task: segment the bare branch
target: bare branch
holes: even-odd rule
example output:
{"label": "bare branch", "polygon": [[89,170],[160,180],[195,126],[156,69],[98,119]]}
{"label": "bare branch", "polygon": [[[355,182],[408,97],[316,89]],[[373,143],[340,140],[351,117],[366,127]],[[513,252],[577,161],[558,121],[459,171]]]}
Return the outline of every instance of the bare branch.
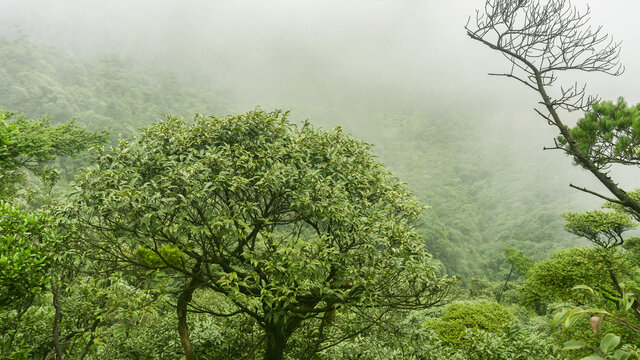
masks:
{"label": "bare branch", "polygon": [[516,76],[511,73],[507,74],[508,73],[488,73],[488,75],[493,76],[501,76],[506,77],[513,78],[534,90],[534,91],[538,91],[538,88],[532,85],[528,82],[527,81],[520,78],[521,77]]}
{"label": "bare branch", "polygon": [[[629,165],[640,165],[640,160],[634,155],[612,153],[611,139],[598,139],[597,147],[586,150],[578,144],[569,127],[564,124],[558,112],[561,108],[568,111],[588,111],[599,98],[587,94],[585,85],[574,84],[567,87],[560,87],[560,96],[552,97],[546,88],[553,86],[558,78],[557,74],[568,71],[599,72],[616,76],[624,73],[624,68],[620,62],[620,42],[616,42],[599,27],[590,27],[589,22],[590,8],[581,13],[569,0],[550,0],[542,2],[538,0],[486,0],[483,11],[476,11],[475,24],[471,17],[464,28],[470,38],[502,54],[510,64],[511,71],[491,74],[513,78],[538,92],[546,112],[535,110],[548,124],[557,128],[562,140],[554,142],[556,146],[544,149],[560,149],[574,158],[577,164],[594,175],[614,196],[616,200],[583,188],[575,187],[580,190],[622,205],[634,213],[635,218],[640,218],[640,202],[632,197],[607,175],[606,170],[614,163]],[[625,135],[614,133],[614,137]]]}
{"label": "bare branch", "polygon": [[[575,70],[587,72],[601,72],[613,75],[620,75],[625,70],[619,60],[620,44],[602,31],[602,27],[593,28],[588,24],[590,12],[588,8],[582,13],[567,0],[552,0],[543,4],[535,0],[514,1],[510,0],[489,0],[485,2],[484,13],[476,12],[475,26],[471,26],[471,17],[465,26],[468,36],[502,53],[512,64],[511,76],[524,83],[531,88],[538,90],[537,77],[541,80],[542,86],[552,86],[557,79],[557,72]],[[582,110],[591,103],[585,96],[584,88],[580,88],[576,85],[571,87],[567,93],[563,91],[561,97],[554,100],[554,106],[571,110]]]}
{"label": "bare branch", "polygon": [[593,195],[603,199],[610,202],[620,204],[622,205],[622,202],[618,200],[608,197],[588,189],[571,184],[569,186],[573,188]]}

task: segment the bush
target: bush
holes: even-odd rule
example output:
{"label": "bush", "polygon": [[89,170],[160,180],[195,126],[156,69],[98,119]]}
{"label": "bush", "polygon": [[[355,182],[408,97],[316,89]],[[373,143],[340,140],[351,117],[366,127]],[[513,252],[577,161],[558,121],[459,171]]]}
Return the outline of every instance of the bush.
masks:
{"label": "bush", "polygon": [[503,330],[503,326],[512,320],[513,316],[507,308],[495,302],[485,301],[480,301],[476,302],[456,302],[448,306],[444,313],[439,319],[427,321],[427,327],[432,328],[444,343],[454,348],[460,348],[464,342],[464,337],[466,330],[482,330],[491,333],[498,333]]}

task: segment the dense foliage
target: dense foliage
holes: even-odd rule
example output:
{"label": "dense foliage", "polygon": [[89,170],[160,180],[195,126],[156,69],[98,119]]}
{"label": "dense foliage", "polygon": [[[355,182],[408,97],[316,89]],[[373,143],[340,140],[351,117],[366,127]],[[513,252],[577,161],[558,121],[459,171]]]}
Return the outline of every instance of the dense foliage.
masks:
{"label": "dense foliage", "polygon": [[[373,119],[372,126],[383,129],[370,137],[382,161],[410,187],[421,201],[430,206],[425,211],[425,226],[420,229],[427,241],[428,248],[435,258],[441,260],[449,273],[463,276],[465,282],[475,275],[495,281],[504,280],[510,270],[503,254],[504,248],[517,248],[536,261],[543,259],[553,251],[576,243],[562,231],[562,218],[557,215],[577,206],[570,192],[557,193],[549,188],[564,188],[555,174],[540,173],[532,164],[513,161],[505,150],[516,151],[518,147],[506,137],[494,137],[491,131],[479,124],[466,121],[472,114],[463,110],[433,108],[422,112],[388,115]],[[495,143],[489,146],[470,140],[485,133],[493,138]]]}
{"label": "dense foliage", "polygon": [[522,301],[526,304],[533,306],[540,306],[551,303],[572,301],[583,304],[585,300],[584,294],[575,292],[572,288],[579,285],[586,285],[592,287],[615,303],[616,301],[611,297],[616,291],[617,284],[612,283],[612,277],[620,280],[628,278],[632,269],[626,258],[619,252],[596,248],[574,248],[555,252],[548,259],[538,263],[531,269],[524,284]]}
{"label": "dense foliage", "polygon": [[[227,111],[227,99],[201,83],[185,86],[174,72],[140,65],[118,56],[78,57],[61,50],[0,37],[0,101],[8,108],[27,112],[25,117],[0,108],[0,359],[185,359],[204,358],[227,359],[419,359],[490,360],[535,359],[640,359],[640,239],[632,235],[640,216],[632,205],[640,199],[640,191],[625,191],[623,199],[596,194],[608,201],[599,210],[575,213],[571,195],[550,193],[548,184],[566,181],[558,174],[541,174],[528,163],[511,162],[508,153],[518,148],[508,136],[497,136],[492,146],[480,146],[473,138],[496,133],[468,120],[477,112],[433,106],[413,113],[385,114],[364,120],[369,130],[352,129],[377,145],[373,147],[356,139],[341,129],[321,130],[306,122],[289,121],[289,112],[256,110],[235,116],[197,115],[191,120],[160,114]],[[555,145],[569,150],[576,163],[596,175],[616,166],[638,166],[639,110],[621,100],[592,103],[575,127],[565,126]],[[96,147],[87,163],[67,158]],[[530,1],[500,4],[526,6]],[[63,180],[76,176],[71,187]],[[568,233],[583,238],[574,242]]]}
{"label": "dense foliage", "polygon": [[0,78],[2,82],[0,98],[4,107],[24,111],[30,118],[47,114],[61,120],[76,118],[90,129],[108,129],[112,135],[131,136],[139,127],[151,123],[162,113],[189,114],[199,111],[215,112],[225,109],[224,100],[216,96],[211,90],[205,91],[184,87],[174,73],[166,69],[148,68],[135,64],[115,55],[108,55],[80,58],[69,52],[56,48],[31,44],[22,39],[9,39],[0,35]]}
{"label": "dense foliage", "polygon": [[[626,241],[622,233],[636,226],[628,216],[640,221],[640,203],[637,190],[629,189],[614,178],[610,170],[614,164],[638,167],[638,141],[640,137],[640,114],[636,105],[630,107],[620,98],[617,103],[607,102],[585,94],[586,86],[574,85],[560,88],[560,93],[551,89],[566,71],[596,72],[617,76],[625,72],[620,60],[620,43],[615,41],[599,27],[593,28],[589,22],[589,8],[582,12],[568,0],[552,0],[544,2],[533,0],[512,1],[498,0],[486,0],[483,8],[465,26],[468,36],[473,40],[504,56],[511,70],[490,74],[514,79],[536,92],[539,97],[539,107],[534,111],[558,133],[552,147],[547,148],[562,151],[603,186],[606,192],[598,191],[570,184],[570,187],[606,200],[611,212],[596,211],[579,214],[565,214],[567,230],[592,242],[597,247],[590,249],[573,249],[560,253],[533,268],[525,286],[530,302],[533,293],[533,301],[561,299],[572,301],[570,305],[563,305],[552,321],[553,328],[561,324],[568,331],[582,318],[587,318],[596,342],[569,340],[564,344],[563,350],[584,350],[585,359],[618,359],[639,358],[636,345],[640,336],[640,303],[636,295],[638,270],[633,253],[620,252],[617,248]],[[561,110],[586,112],[574,127],[569,126]],[[612,332],[604,332],[604,322],[623,327]],[[578,297],[572,294],[585,290],[587,295]],[[627,333],[618,335],[621,330]]]}
{"label": "dense foliage", "polygon": [[[562,219],[556,215],[567,210],[566,205],[575,201],[576,197],[567,192],[549,192],[549,183],[562,187],[555,174],[541,174],[533,167],[514,161],[504,149],[512,151],[518,147],[520,138],[511,141],[501,135],[490,148],[469,140],[487,132],[493,139],[492,130],[479,123],[470,123],[466,120],[475,116],[477,109],[451,108],[431,103],[419,111],[389,114],[385,113],[372,117],[350,119],[345,128],[375,144],[373,150],[383,163],[408,186],[418,199],[430,207],[424,212],[425,226],[417,230],[426,238],[430,253],[444,264],[449,274],[464,275],[465,279],[477,275],[501,281],[509,271],[503,260],[502,252],[505,247],[519,248],[535,260],[540,260],[553,250],[569,246],[573,242],[561,231]],[[172,70],[146,66],[127,59],[114,56],[79,57],[59,49],[35,45],[20,39],[12,40],[0,37],[0,70],[5,87],[0,87],[0,98],[7,109],[24,111],[27,117],[38,117],[46,113],[52,124],[74,117],[76,124],[92,129],[108,129],[114,143],[118,136],[130,137],[137,133],[137,129],[162,119],[161,114],[177,114],[190,117],[196,112],[217,113],[229,111],[228,98],[209,85],[190,82],[188,88]],[[62,180],[69,179],[82,162],[66,160],[57,164]],[[334,109],[328,109],[313,121],[320,125],[333,125]],[[40,99],[40,87],[50,88],[58,100],[51,103]]]}
{"label": "dense foliage", "polygon": [[1,200],[0,201],[0,309],[4,313],[10,310],[21,310],[31,302],[36,294],[42,290],[49,281],[48,270],[52,263],[51,255],[55,250],[55,245],[60,241],[59,237],[50,225],[51,219],[45,214],[30,214],[20,210]]}
{"label": "dense foliage", "polygon": [[103,143],[107,139],[104,131],[90,132],[71,121],[52,126],[46,118],[35,120],[27,119],[23,116],[18,116],[16,120],[10,118],[16,114],[0,108],[0,199],[13,196],[19,185],[23,184],[24,176],[24,170],[28,170],[40,178],[45,186],[52,185],[57,181],[58,171],[47,165],[60,156],[73,156],[91,146]]}
{"label": "dense foliage", "polygon": [[74,193],[63,213],[72,214],[71,224],[78,236],[100,260],[173,273],[183,284],[176,301],[182,341],[186,352],[192,351],[187,331],[186,310],[195,290],[202,288],[224,295],[221,300],[232,306],[227,316],[242,314],[252,317],[265,331],[265,359],[281,358],[289,339],[305,320],[317,322],[316,348],[321,347],[333,313],[372,308],[409,310],[435,306],[446,296],[447,285],[438,280],[423,242],[412,229],[420,214],[421,206],[370,154],[368,145],[358,142],[338,129],[331,131],[314,130],[308,122],[300,127],[289,123],[285,113],[256,110],[240,116],[224,118],[197,116],[191,124],[173,116],[144,130],[141,136],[131,141],[122,140],[117,147],[100,151],[93,164],[76,179]]}
{"label": "dense foliage", "polygon": [[[584,117],[577,122],[576,126],[571,129],[571,134],[579,147],[594,163],[603,168],[609,168],[612,164],[635,165],[640,165],[640,105],[630,106],[620,97],[617,102],[605,101],[594,103]],[[560,143],[566,143],[566,139],[561,136]]]}
{"label": "dense foliage", "polygon": [[439,337],[445,343],[451,346],[459,347],[464,341],[463,337],[467,330],[480,330],[490,333],[501,333],[505,324],[512,320],[512,316],[506,308],[494,302],[481,301],[469,304],[457,302],[449,305],[439,319],[429,322],[427,326],[435,331]]}

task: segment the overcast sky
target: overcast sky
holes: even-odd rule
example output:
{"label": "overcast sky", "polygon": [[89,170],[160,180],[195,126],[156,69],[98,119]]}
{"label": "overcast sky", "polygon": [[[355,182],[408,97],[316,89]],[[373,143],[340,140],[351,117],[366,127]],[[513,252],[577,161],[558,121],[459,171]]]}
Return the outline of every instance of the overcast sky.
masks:
{"label": "overcast sky", "polygon": [[[512,80],[486,76],[488,72],[506,71],[509,67],[502,57],[468,38],[463,28],[469,16],[485,2],[480,0],[265,0],[258,1],[152,0],[0,0],[0,33],[14,36],[19,31],[35,42],[50,43],[81,54],[112,53],[170,67],[199,81],[208,81],[234,99],[235,112],[243,112],[257,104],[267,107],[292,108],[302,116],[313,118],[315,108],[336,108],[335,123],[345,125],[354,111],[395,113],[436,104],[478,109],[478,117],[470,120],[490,123],[488,132],[503,127],[529,135],[526,151],[538,151],[550,142],[553,132],[531,111],[538,99],[535,93]],[[628,0],[573,1],[580,9],[590,2],[593,25],[604,25],[604,30],[623,43],[621,57],[627,72],[619,77],[575,75],[560,78],[572,81],[588,80],[590,91],[610,100],[622,95],[632,104],[640,101],[637,81],[640,77],[640,43],[637,39],[640,2]]]}
{"label": "overcast sky", "polygon": [[[18,28],[35,39],[82,51],[114,51],[145,56],[153,59],[180,60],[196,65],[199,71],[214,75],[226,85],[243,83],[254,92],[247,96],[267,97],[262,91],[286,95],[289,89],[298,90],[293,82],[311,81],[317,83],[317,95],[338,94],[351,83],[397,93],[402,96],[434,93],[475,98],[488,93],[497,107],[503,107],[518,84],[503,79],[486,77],[487,72],[504,70],[508,66],[502,58],[467,38],[463,27],[467,18],[484,2],[473,0],[315,0],[208,1],[202,0],[117,0],[103,1],[81,0],[1,0],[0,18],[5,34]],[[607,98],[625,95],[632,103],[640,100],[635,79],[640,78],[640,44],[637,40],[637,15],[640,9],[639,2],[628,0],[591,1],[593,24],[602,26],[617,40],[624,41],[622,59],[628,70],[622,77],[591,80],[591,89]],[[582,9],[587,0],[573,2]],[[335,77],[341,78],[340,87],[333,83]]]}

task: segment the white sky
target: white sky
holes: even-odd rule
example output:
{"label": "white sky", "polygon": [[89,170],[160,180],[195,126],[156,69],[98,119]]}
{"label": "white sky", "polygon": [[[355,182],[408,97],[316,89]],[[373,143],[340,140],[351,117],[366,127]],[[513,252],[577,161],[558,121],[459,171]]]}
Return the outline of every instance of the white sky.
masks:
{"label": "white sky", "polygon": [[[12,31],[17,25],[34,38],[76,49],[148,53],[151,58],[181,59],[198,65],[205,71],[228,77],[231,82],[246,75],[270,84],[268,91],[279,90],[278,80],[305,73],[316,74],[324,72],[338,75],[358,85],[380,87],[412,93],[444,93],[457,96],[478,96],[496,90],[496,98],[504,97],[520,86],[505,79],[486,78],[486,72],[503,70],[508,66],[503,59],[467,38],[463,28],[467,18],[484,1],[468,0],[264,0],[260,1],[150,0],[114,0],[106,1],[84,0],[0,0],[0,30]],[[634,83],[640,76],[640,43],[636,38],[640,33],[637,24],[640,2],[629,0],[589,0],[594,25],[602,24],[615,39],[623,41],[622,59],[628,70],[622,77],[591,80],[591,89],[607,98],[625,95],[631,103],[640,101],[640,95]],[[208,70],[205,64],[216,64],[217,68]],[[573,1],[581,8],[586,1]],[[329,82],[329,91],[336,91]]]}
{"label": "white sky", "polygon": [[[336,108],[336,124],[347,124],[353,107],[363,111],[365,116],[381,111],[389,113],[406,111],[433,103],[479,109],[478,118],[471,120],[487,122],[489,134],[493,129],[507,127],[507,131],[526,133],[527,140],[522,153],[539,152],[543,145],[549,145],[554,133],[531,109],[538,100],[535,93],[512,80],[487,76],[487,72],[501,72],[509,68],[505,60],[487,48],[468,39],[463,28],[468,16],[485,2],[480,0],[243,0],[227,1],[183,0],[0,0],[0,33],[10,34],[19,29],[31,39],[71,49],[80,53],[111,52],[188,71],[194,79],[211,82],[231,96],[238,105],[234,111],[243,112],[257,104],[267,107],[291,108],[312,120],[315,108]],[[592,25],[604,25],[604,30],[623,43],[622,59],[627,72],[618,78],[579,74],[566,80],[588,80],[590,91],[608,99],[625,96],[630,103],[640,102],[640,48],[638,18],[640,3],[632,0],[591,0]],[[585,0],[573,1],[580,8],[584,8]],[[561,154],[555,153],[549,157],[562,158]],[[632,176],[629,181],[637,186],[637,181]]]}

